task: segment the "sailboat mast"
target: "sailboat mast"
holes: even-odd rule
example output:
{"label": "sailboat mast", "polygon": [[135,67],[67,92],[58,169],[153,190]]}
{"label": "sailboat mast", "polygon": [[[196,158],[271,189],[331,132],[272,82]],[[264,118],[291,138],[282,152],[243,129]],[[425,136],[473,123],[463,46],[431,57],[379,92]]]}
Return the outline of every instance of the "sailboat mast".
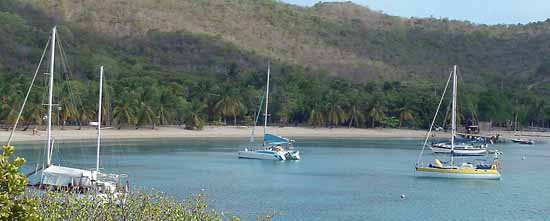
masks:
{"label": "sailboat mast", "polygon": [[[268,113],[268,111],[269,96],[269,92],[270,74],[270,64],[268,64],[267,77],[266,93],[265,104],[264,124],[264,138],[267,131]],[[265,146],[265,141],[264,144]]]}
{"label": "sailboat mast", "polygon": [[101,120],[102,114],[102,96],[103,80],[103,76],[104,68],[102,65],[100,68],[99,93],[99,97],[98,112],[97,137],[97,147],[96,166],[96,171],[99,171],[100,163],[100,152],[101,134],[101,126],[102,118]]}
{"label": "sailboat mast", "polygon": [[51,161],[52,139],[52,133],[51,129],[52,125],[52,108],[53,94],[54,74],[55,54],[56,32],[56,27],[54,27],[52,31],[51,48],[51,56],[49,77],[49,84],[48,107],[48,111],[47,120],[48,118],[47,133],[48,136],[47,141],[47,166],[51,166]]}
{"label": "sailboat mast", "polygon": [[453,159],[455,145],[456,129],[456,122],[457,102],[457,65],[454,65],[453,74],[453,85],[452,104],[452,119],[451,138],[451,163],[453,163],[454,157]]}

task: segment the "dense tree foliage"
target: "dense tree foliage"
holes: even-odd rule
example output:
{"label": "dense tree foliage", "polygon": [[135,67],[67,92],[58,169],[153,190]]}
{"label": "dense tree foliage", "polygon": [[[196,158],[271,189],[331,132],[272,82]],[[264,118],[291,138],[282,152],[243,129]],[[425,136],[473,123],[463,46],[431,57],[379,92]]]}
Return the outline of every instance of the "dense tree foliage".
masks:
{"label": "dense tree foliage", "polygon": [[[179,125],[198,130],[208,124],[251,125],[256,116],[265,85],[267,63],[271,59],[272,73],[270,104],[270,124],[324,127],[399,127],[426,128],[432,118],[450,66],[456,62],[460,68],[459,120],[490,121],[496,125],[512,127],[516,121],[521,126],[550,127],[550,86],[546,81],[550,67],[548,60],[522,66],[537,66],[524,72],[519,65],[509,69],[517,75],[504,75],[494,74],[509,66],[496,66],[489,58],[513,56],[504,52],[500,45],[528,45],[520,35],[511,35],[512,31],[537,29],[541,24],[512,28],[486,27],[434,19],[410,20],[414,25],[399,27],[394,17],[384,17],[391,23],[387,28],[363,32],[352,18],[341,21],[320,20],[311,27],[326,33],[323,40],[339,47],[402,67],[408,68],[417,74],[421,72],[433,73],[435,69],[441,70],[441,74],[403,81],[382,79],[367,81],[355,81],[348,77],[338,77],[323,68],[314,69],[259,55],[252,50],[245,50],[216,36],[179,31],[169,32],[150,30],[143,35],[120,38],[109,37],[47,15],[41,11],[15,1],[2,1],[0,5],[0,89],[0,120],[6,127],[14,122],[35,68],[47,41],[52,24],[59,24],[59,39],[66,56],[57,55],[55,101],[58,105],[53,121],[60,125],[85,125],[96,118],[97,87],[99,65],[106,67],[104,124],[116,127],[153,128],[159,125]],[[40,74],[22,118],[23,126],[44,124],[46,89],[44,76]],[[274,20],[282,19],[295,8],[283,7]],[[380,75],[393,75],[393,69],[385,69]],[[47,73],[47,65],[43,65],[38,73]],[[365,66],[366,70],[377,65],[376,61]],[[499,29],[502,39],[492,38]],[[317,5],[314,9],[323,14],[322,5]],[[448,115],[448,109],[442,111],[441,119]],[[280,7],[279,3],[270,3],[271,7]],[[534,35],[537,42],[542,41],[539,35]],[[515,59],[524,63],[530,59]],[[335,31],[342,37],[335,39]],[[439,30],[450,30],[446,34]],[[363,42],[365,35],[369,41]]]}

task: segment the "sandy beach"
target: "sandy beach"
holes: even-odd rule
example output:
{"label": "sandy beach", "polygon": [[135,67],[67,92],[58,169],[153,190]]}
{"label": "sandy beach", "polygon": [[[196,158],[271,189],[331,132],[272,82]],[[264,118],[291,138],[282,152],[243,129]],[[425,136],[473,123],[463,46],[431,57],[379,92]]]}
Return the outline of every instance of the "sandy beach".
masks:
{"label": "sandy beach", "polygon": [[[211,126],[199,131],[186,130],[182,128],[172,127],[158,127],[154,130],[149,128],[131,129],[111,129],[107,128],[102,130],[102,139],[132,139],[155,138],[245,138],[250,137],[253,127]],[[306,138],[377,138],[421,138],[426,135],[426,131],[422,130],[398,129],[378,129],[334,128],[333,129],[325,128],[289,127],[268,127],[268,132],[286,137],[297,138],[301,137]],[[80,130],[74,128],[56,129],[52,131],[53,135],[56,139],[69,140],[92,139],[96,139],[96,128],[87,127]],[[47,132],[43,130],[39,130],[37,135],[33,135],[31,129],[24,131],[16,131],[13,140],[14,142],[29,141],[40,141],[46,138]],[[9,136],[9,131],[0,131],[0,139],[6,141]],[[263,133],[263,127],[256,127],[255,137],[261,137]]]}
{"label": "sandy beach", "polygon": [[[121,129],[121,130],[109,128],[102,130],[102,139],[138,139],[161,138],[246,138],[251,136],[252,127],[214,126],[209,126],[200,131],[195,131],[174,127],[158,127],[154,130],[149,128],[131,129]],[[380,128],[375,129],[337,128],[330,129],[326,128],[292,127],[268,127],[268,132],[290,138],[414,138],[423,139],[426,135],[426,130],[398,129]],[[55,129],[53,132],[54,137],[59,140],[84,140],[96,138],[96,128],[86,127],[79,130],[75,128]],[[533,139],[548,139],[550,133],[532,132],[493,131],[485,135],[492,135],[500,134],[501,138],[508,139],[521,137]],[[40,129],[37,135],[33,135],[31,129],[24,131],[16,131],[12,142],[43,141],[47,135],[46,131]],[[9,136],[9,131],[4,130],[0,132],[0,139],[6,142]],[[263,127],[257,127],[255,137],[261,137],[263,132]],[[436,137],[447,137],[448,133],[436,132]]]}

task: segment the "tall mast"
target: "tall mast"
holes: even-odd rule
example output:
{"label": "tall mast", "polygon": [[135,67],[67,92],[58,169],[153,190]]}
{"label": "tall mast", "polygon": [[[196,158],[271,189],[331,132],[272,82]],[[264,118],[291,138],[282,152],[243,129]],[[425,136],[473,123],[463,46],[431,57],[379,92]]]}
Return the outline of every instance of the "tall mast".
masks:
{"label": "tall mast", "polygon": [[456,127],[456,122],[457,102],[457,65],[454,65],[453,74],[453,85],[452,104],[452,119],[451,138],[451,164],[453,163],[454,157],[453,159],[455,145]]}
{"label": "tall mast", "polygon": [[[269,92],[270,74],[270,64],[268,64],[267,77],[266,93],[265,104],[264,124],[264,138],[267,131],[268,113],[268,111],[269,96]],[[264,144],[265,146],[265,141]]]}
{"label": "tall mast", "polygon": [[47,120],[48,118],[47,133],[48,137],[47,142],[47,166],[51,166],[51,161],[52,139],[52,134],[51,130],[52,124],[52,107],[53,95],[54,73],[55,54],[56,32],[56,27],[54,27],[52,31],[51,48],[51,56],[49,77],[49,84],[48,107],[48,111]]}
{"label": "tall mast", "polygon": [[101,125],[102,119],[101,121],[102,113],[102,98],[103,78],[103,74],[104,68],[102,65],[100,68],[99,93],[99,97],[98,112],[97,137],[97,147],[96,166],[96,171],[99,171],[100,165],[100,152],[101,134]]}

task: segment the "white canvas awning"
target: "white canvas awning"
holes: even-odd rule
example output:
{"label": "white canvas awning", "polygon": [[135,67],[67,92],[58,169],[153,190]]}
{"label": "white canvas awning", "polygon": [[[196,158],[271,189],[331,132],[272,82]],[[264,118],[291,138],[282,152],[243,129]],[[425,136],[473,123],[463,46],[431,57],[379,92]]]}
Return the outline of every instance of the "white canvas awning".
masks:
{"label": "white canvas awning", "polygon": [[55,186],[88,186],[91,180],[92,176],[92,171],[66,167],[56,166],[50,166],[43,171],[42,184],[50,185]]}

